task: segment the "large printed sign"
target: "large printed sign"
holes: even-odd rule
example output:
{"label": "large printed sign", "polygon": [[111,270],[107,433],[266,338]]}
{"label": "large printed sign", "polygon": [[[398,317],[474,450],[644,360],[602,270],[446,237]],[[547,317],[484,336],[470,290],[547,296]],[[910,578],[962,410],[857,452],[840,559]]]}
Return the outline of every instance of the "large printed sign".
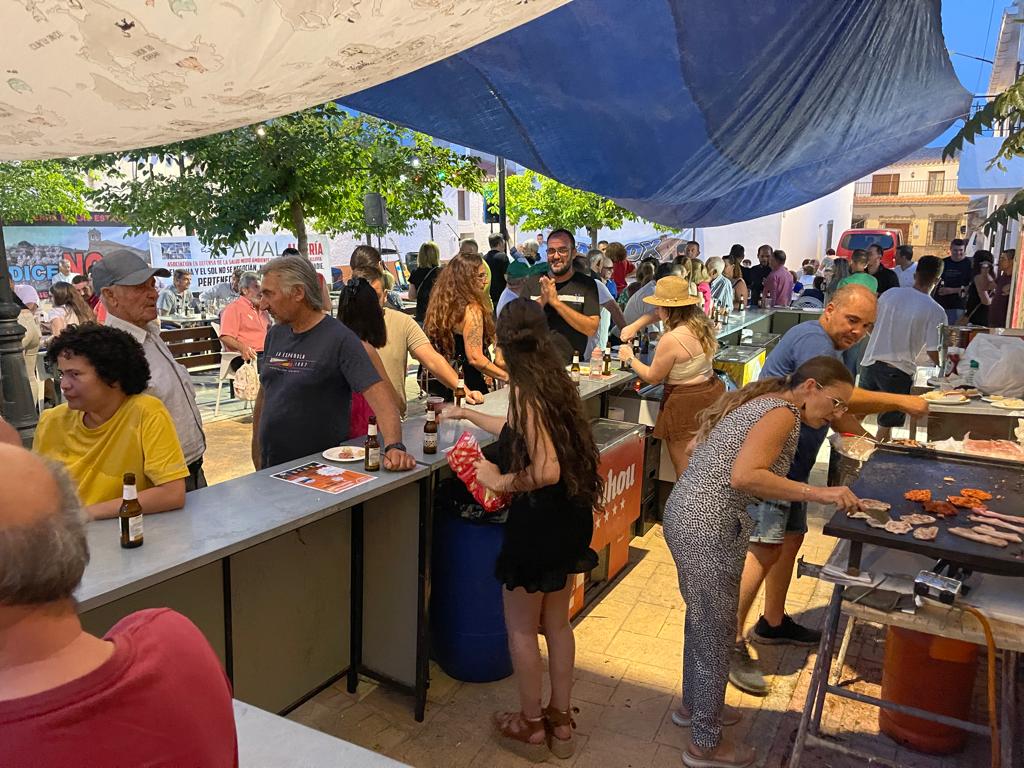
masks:
{"label": "large printed sign", "polygon": [[642,491],[645,441],[643,435],[639,433],[600,453],[599,471],[604,480],[603,510],[594,514],[594,531],[591,546],[596,552],[613,541],[617,535],[628,529],[639,516]]}
{"label": "large printed sign", "polygon": [[3,231],[11,277],[14,284],[30,284],[45,298],[57,272],[59,263],[64,257],[70,261],[72,273],[85,274],[92,264],[113,250],[126,249],[146,259],[148,255],[149,233],[128,235],[125,225],[110,220],[106,213],[93,213],[92,218],[74,223],[56,223],[4,226]]}
{"label": "large printed sign", "polygon": [[[279,256],[286,247],[296,247],[296,239],[289,233],[271,235],[251,235],[247,241],[239,244],[220,254],[214,254],[194,236],[170,237],[149,237],[149,253],[152,266],[170,269],[188,269],[192,275],[191,290],[200,292],[228,280],[234,269],[241,267],[246,270],[257,271],[268,261]],[[331,280],[328,238],[320,236],[309,236],[309,257],[313,265],[330,284]]]}

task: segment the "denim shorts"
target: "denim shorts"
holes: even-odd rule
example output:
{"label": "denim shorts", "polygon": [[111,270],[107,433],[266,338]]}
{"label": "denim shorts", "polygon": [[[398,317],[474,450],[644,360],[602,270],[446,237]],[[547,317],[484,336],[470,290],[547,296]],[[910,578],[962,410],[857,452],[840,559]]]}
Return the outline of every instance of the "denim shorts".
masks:
{"label": "denim shorts", "polygon": [[[885,362],[878,361],[868,366],[861,366],[859,386],[864,390],[894,394],[910,395],[913,384],[913,376]],[[904,425],[905,415],[898,411],[879,413],[877,419],[877,424],[882,427],[899,427]]]}
{"label": "denim shorts", "polygon": [[748,506],[747,513],[755,523],[749,539],[752,543],[774,544],[782,544],[786,533],[796,533],[803,534],[807,532],[807,511],[805,502],[773,501],[769,500]]}

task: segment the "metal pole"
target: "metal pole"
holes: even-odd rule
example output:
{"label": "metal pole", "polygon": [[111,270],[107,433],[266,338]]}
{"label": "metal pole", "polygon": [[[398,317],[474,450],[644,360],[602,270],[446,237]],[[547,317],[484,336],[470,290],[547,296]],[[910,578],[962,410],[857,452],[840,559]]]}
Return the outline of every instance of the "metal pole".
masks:
{"label": "metal pole", "polygon": [[499,231],[507,243],[509,239],[507,224],[506,195],[506,165],[504,157],[497,157],[497,164],[498,184],[499,206]]}
{"label": "metal pole", "polygon": [[36,405],[32,394],[22,349],[22,341],[25,331],[17,320],[21,308],[15,303],[3,232],[3,220],[0,216],[0,415],[18,430],[26,447],[31,446],[37,419]]}

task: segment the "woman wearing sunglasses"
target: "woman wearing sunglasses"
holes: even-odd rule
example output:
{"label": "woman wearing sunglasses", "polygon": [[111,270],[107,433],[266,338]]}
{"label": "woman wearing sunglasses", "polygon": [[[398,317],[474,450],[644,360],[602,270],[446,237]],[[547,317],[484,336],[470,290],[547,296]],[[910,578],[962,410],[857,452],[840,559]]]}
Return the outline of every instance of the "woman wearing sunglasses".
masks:
{"label": "woman wearing sunglasses", "polygon": [[847,487],[815,487],[785,478],[797,447],[801,423],[821,429],[846,412],[854,381],[842,362],[830,356],[813,357],[785,377],[761,380],[726,395],[702,412],[691,460],[667,500],[664,517],[664,536],[676,564],[685,607],[683,704],[671,717],[677,725],[691,728],[691,739],[682,761],[691,768],[743,768],[755,762],[754,749],[732,741],[722,728],[739,722],[739,713],[723,708],[735,632],[740,580],[753,522],[745,510],[757,499],[812,501],[851,509],[859,500]]}

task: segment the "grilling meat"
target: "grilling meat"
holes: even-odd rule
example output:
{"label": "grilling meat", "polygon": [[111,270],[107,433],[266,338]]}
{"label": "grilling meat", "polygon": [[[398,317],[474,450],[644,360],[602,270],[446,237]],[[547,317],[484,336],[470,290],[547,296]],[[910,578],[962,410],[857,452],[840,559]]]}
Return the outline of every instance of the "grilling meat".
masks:
{"label": "grilling meat", "polygon": [[980,525],[972,527],[972,530],[986,535],[1013,543],[1024,543],[1024,541],[1018,534],[1010,532],[998,530],[990,525]]}
{"label": "grilling meat", "polygon": [[1018,533],[1024,534],[1024,526],[1015,525],[993,515],[982,513],[978,513],[969,515],[970,521],[1008,530]]}
{"label": "grilling meat", "polygon": [[933,541],[937,536],[939,529],[937,526],[926,526],[914,530],[913,537],[916,539],[924,541]]}
{"label": "grilling meat", "polygon": [[972,541],[1002,548],[1008,547],[1008,542],[1002,539],[979,532],[971,528],[952,527],[948,529],[949,533]]}
{"label": "grilling meat", "polygon": [[955,517],[958,513],[956,508],[947,501],[933,501],[923,502],[924,512],[942,517]]}
{"label": "grilling meat", "polygon": [[953,495],[947,497],[948,502],[954,505],[954,506],[966,509],[972,509],[984,506],[984,503],[972,497]]}
{"label": "grilling meat", "polygon": [[901,535],[911,531],[913,526],[910,523],[903,520],[891,520],[883,525],[885,530],[890,533]]}
{"label": "grilling meat", "polygon": [[904,498],[910,501],[917,502],[926,502],[931,501],[932,497],[931,490],[927,489],[916,489],[914,490],[910,490],[904,493]]}
{"label": "grilling meat", "polygon": [[912,525],[921,525],[935,523],[935,516],[930,515],[914,513],[912,514],[905,514],[900,517],[900,520],[908,523]]}
{"label": "grilling meat", "polygon": [[993,498],[992,494],[980,489],[968,488],[964,488],[960,490],[962,496],[976,499],[983,502],[990,500]]}

